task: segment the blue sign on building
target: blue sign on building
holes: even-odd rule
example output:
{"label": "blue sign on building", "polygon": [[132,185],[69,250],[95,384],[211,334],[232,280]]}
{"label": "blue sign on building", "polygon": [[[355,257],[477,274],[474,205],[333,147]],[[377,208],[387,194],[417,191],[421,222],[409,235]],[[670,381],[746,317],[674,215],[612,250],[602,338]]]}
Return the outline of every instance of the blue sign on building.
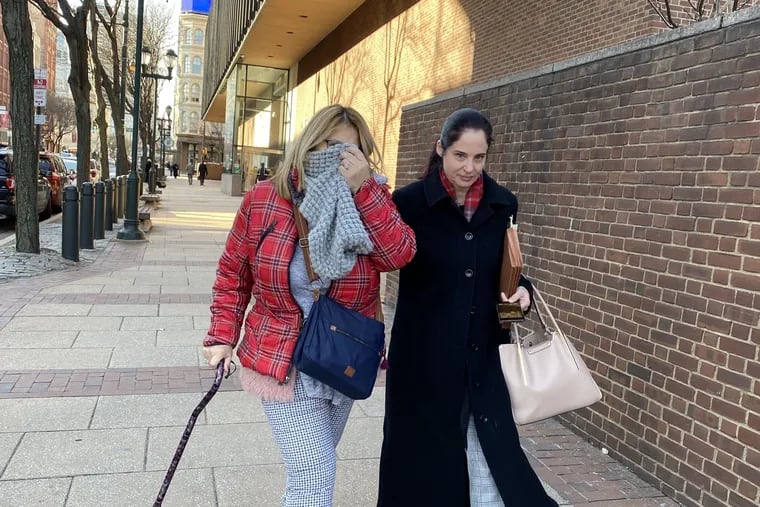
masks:
{"label": "blue sign on building", "polygon": [[181,8],[181,12],[193,12],[197,13],[208,14],[210,10],[212,0],[182,0]]}

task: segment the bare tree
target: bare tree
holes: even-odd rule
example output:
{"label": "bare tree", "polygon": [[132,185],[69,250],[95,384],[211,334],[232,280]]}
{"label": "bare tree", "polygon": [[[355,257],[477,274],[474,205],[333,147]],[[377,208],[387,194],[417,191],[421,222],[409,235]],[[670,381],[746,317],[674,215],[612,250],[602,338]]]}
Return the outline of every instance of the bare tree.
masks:
{"label": "bare tree", "polygon": [[384,158],[387,145],[387,134],[390,122],[395,119],[400,111],[399,108],[394,108],[392,104],[396,97],[398,76],[404,48],[407,38],[407,13],[403,12],[397,19],[386,24],[385,43],[385,50],[384,71],[383,75],[385,92],[385,110],[383,127],[382,155]]}
{"label": "bare tree", "polygon": [[[106,116],[106,110],[107,106],[104,92],[103,73],[99,72],[93,72],[94,76],[97,105],[96,122],[98,127],[99,145],[99,154],[101,170],[101,178],[106,179],[110,178],[108,143],[108,126]],[[94,61],[98,52],[99,38],[99,25],[96,13],[97,7],[93,5],[93,15],[90,16],[90,46]]]}
{"label": "bare tree", "polygon": [[29,0],[35,7],[63,33],[68,45],[71,70],[68,80],[74,101],[77,121],[77,182],[89,181],[89,162],[91,150],[91,130],[90,97],[91,87],[89,79],[89,71],[88,28],[87,19],[93,0],[84,0],[76,7],[72,7],[68,0],[57,0],[57,8],[49,5],[48,0]]}
{"label": "bare tree", "polygon": [[72,133],[76,130],[76,119],[75,106],[73,100],[65,96],[60,96],[53,94],[48,97],[46,109],[47,119],[47,126],[44,138],[46,143],[56,152],[61,151],[61,144],[63,137]]}
{"label": "bare tree", "polygon": [[[684,7],[690,17],[696,21],[700,21],[708,17],[715,17],[727,13],[739,10],[751,4],[753,0],[727,0],[723,2],[720,0],[713,0],[708,14],[708,5],[711,0],[686,0],[689,7]],[[680,26],[674,16],[673,11],[675,7],[670,0],[647,0],[648,3],[668,28],[677,28]]]}
{"label": "bare tree", "polygon": [[[125,135],[124,118],[124,112],[121,105],[122,79],[120,60],[120,53],[122,49],[122,26],[119,22],[119,12],[122,4],[121,0],[115,0],[112,6],[109,0],[103,0],[98,4],[92,4],[90,44],[92,54],[93,68],[99,100],[98,119],[100,130],[106,129],[105,113],[101,113],[100,105],[104,94],[110,105],[111,117],[115,134],[115,140],[117,168],[121,169],[121,175],[128,173],[128,159]],[[107,160],[103,165],[105,178],[110,177]],[[101,151],[104,143],[101,133]]]}
{"label": "bare tree", "polygon": [[[172,11],[173,7],[158,3],[150,3],[145,6],[144,19],[146,20],[143,30],[143,47],[148,48],[153,56],[154,61],[158,63],[169,48],[173,47],[176,41],[169,38],[170,28],[173,23]],[[143,148],[142,157],[147,159],[149,148],[158,140],[157,129],[154,129],[153,120],[155,105],[156,85],[159,93],[165,81],[144,77],[141,84],[139,124],[139,132],[133,135],[139,135]],[[126,108],[129,113],[133,115],[133,107],[132,98],[134,94],[134,69],[132,68],[127,76],[127,93]],[[130,19],[130,27],[136,26],[136,20]],[[129,41],[130,46],[134,48],[135,42]],[[158,69],[161,73],[165,73],[165,69]]]}
{"label": "bare tree", "polygon": [[33,124],[34,113],[32,80],[34,76],[32,31],[28,8],[27,0],[0,0],[2,11],[2,22],[6,39],[14,42],[8,45],[11,94],[11,102],[10,113],[13,124],[12,141],[14,153],[16,188],[16,251],[39,254],[40,250],[38,217],[36,211],[37,204],[36,193],[37,189],[38,157]]}

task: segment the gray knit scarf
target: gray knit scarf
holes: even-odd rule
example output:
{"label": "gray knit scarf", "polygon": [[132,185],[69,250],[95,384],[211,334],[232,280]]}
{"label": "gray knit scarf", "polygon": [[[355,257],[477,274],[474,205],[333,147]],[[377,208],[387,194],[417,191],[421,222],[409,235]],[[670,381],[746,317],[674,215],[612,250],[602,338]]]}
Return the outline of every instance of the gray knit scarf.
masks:
{"label": "gray knit scarf", "polygon": [[308,236],[311,260],[314,271],[325,281],[340,279],[352,270],[357,260],[357,255],[368,254],[373,250],[373,246],[356,207],[350,190],[344,178],[339,172],[340,154],[352,145],[346,144],[337,144],[323,150],[310,153],[305,165],[306,183],[306,192],[300,195],[293,193],[294,201],[308,222],[309,228]]}

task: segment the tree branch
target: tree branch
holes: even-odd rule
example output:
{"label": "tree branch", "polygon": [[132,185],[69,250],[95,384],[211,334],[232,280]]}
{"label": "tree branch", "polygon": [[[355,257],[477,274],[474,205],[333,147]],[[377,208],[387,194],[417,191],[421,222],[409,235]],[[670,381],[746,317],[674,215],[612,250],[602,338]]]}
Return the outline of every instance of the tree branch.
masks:
{"label": "tree branch", "polygon": [[663,12],[659,6],[652,0],[647,0],[651,6],[666,25],[667,27],[672,28],[677,28],[678,26],[673,20],[669,0],[664,0],[666,11],[667,12]]}

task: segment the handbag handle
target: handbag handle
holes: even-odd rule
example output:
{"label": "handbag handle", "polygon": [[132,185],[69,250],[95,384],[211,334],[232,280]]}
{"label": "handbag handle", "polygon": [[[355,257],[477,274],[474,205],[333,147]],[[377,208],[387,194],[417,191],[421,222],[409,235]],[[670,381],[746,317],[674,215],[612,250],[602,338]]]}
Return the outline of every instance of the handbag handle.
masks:
{"label": "handbag handle", "polygon": [[[538,290],[533,286],[533,300],[537,303],[534,308],[538,319],[543,329],[547,331],[555,331],[562,333],[551,311]],[[548,326],[547,325],[541,312],[545,312],[549,320],[552,327]]]}

